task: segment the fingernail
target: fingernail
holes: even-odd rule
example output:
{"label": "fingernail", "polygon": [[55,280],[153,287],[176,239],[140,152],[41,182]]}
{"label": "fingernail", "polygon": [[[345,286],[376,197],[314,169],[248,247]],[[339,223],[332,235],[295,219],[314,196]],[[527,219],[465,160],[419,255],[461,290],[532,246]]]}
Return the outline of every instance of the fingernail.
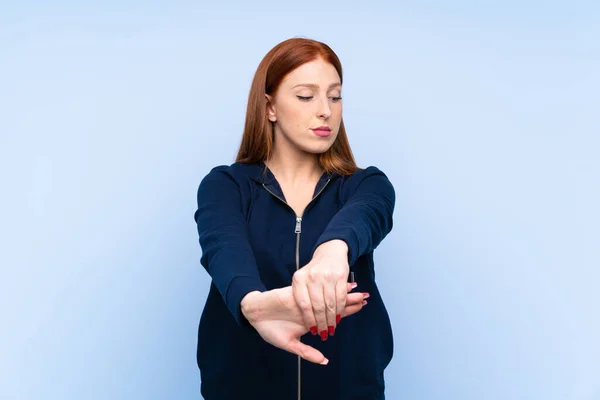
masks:
{"label": "fingernail", "polygon": [[330,336],[334,336],[335,330],[334,326],[328,326],[329,334]]}
{"label": "fingernail", "polygon": [[316,335],[317,335],[318,331],[317,333],[317,328],[318,327],[314,326],[310,328],[310,331],[313,336]]}
{"label": "fingernail", "polygon": [[327,365],[329,361],[330,360],[326,359],[324,361],[319,364],[321,365]]}
{"label": "fingernail", "polygon": [[328,335],[327,330],[324,330],[320,332],[320,336],[323,342],[324,341],[327,339]]}
{"label": "fingernail", "polygon": [[364,305],[368,304],[366,300],[363,300],[362,305]]}
{"label": "fingernail", "polygon": [[363,296],[363,299],[369,298],[370,296],[370,294],[366,292],[362,292]]}
{"label": "fingernail", "polygon": [[356,282],[352,282],[354,283],[351,283],[351,288],[353,289],[357,287],[358,286]]}
{"label": "fingernail", "polygon": [[336,315],[336,325],[340,323],[341,319],[341,315],[337,314],[339,315]]}

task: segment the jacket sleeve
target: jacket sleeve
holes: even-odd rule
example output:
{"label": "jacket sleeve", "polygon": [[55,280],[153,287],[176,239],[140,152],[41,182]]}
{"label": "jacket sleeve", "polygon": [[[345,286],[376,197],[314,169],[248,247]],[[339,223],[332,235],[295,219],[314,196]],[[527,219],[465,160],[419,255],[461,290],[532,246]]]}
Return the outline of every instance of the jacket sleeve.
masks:
{"label": "jacket sleeve", "polygon": [[209,274],[239,326],[251,327],[242,313],[240,303],[244,296],[251,291],[266,291],[265,287],[261,281],[255,259],[248,238],[248,232],[245,219],[242,210],[242,203],[239,185],[227,170],[228,166],[219,166],[212,169],[200,183],[197,193],[197,209],[194,215],[197,227],[202,254],[200,261]]}
{"label": "jacket sleeve", "polygon": [[385,174],[373,165],[347,178],[341,190],[342,207],[332,219],[317,241],[313,249],[313,254],[317,247],[323,243],[335,239],[340,239],[346,242],[348,249],[348,260],[351,267],[357,260],[361,256],[372,252],[392,229],[393,225],[393,213],[395,205],[395,189]]}

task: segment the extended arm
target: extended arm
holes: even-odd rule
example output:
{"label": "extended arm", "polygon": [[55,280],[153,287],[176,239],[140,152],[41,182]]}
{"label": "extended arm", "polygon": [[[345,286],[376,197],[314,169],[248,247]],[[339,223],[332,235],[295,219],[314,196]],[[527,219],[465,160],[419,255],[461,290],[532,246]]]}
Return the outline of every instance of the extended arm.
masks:
{"label": "extended arm", "polygon": [[342,198],[344,205],[332,219],[314,246],[313,253],[323,243],[336,239],[342,240],[348,245],[348,262],[351,267],[360,256],[372,252],[392,229],[393,225],[393,220],[392,216],[395,204],[395,189],[385,174],[375,167],[371,166],[349,178],[342,192]]}
{"label": "extended arm", "polygon": [[198,207],[194,215],[202,251],[201,263],[208,272],[237,323],[241,326],[249,326],[248,322],[241,312],[240,302],[246,294],[255,291],[264,292],[266,289],[261,281],[253,252],[249,243],[247,226],[242,212],[240,191],[237,182],[227,171],[227,167],[221,166],[213,169],[200,183],[197,194],[197,201]]}

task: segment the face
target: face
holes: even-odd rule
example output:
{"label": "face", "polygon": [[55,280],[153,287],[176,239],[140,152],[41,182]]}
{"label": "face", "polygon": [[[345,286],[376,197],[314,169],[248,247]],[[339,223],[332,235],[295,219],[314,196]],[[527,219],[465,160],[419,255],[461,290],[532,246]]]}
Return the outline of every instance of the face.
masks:
{"label": "face", "polygon": [[342,117],[341,85],[339,76],[335,68],[327,62],[321,59],[306,63],[289,73],[280,85],[274,97],[267,95],[268,103],[267,115],[270,121],[274,122],[275,141],[284,141],[299,150],[314,154],[319,154],[328,150],[334,142],[338,133]]}

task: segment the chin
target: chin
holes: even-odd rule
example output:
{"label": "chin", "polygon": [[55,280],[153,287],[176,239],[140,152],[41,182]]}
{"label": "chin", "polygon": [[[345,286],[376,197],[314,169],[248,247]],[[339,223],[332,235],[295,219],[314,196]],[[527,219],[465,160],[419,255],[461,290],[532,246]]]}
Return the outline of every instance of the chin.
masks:
{"label": "chin", "polygon": [[332,145],[332,143],[326,143],[328,144],[324,144],[316,146],[315,145],[311,146],[303,147],[305,148],[301,149],[308,153],[315,154],[320,154],[324,153],[330,149]]}
{"label": "chin", "polygon": [[315,140],[316,137],[306,138],[306,140],[300,140],[292,141],[293,145],[299,150],[307,153],[316,155],[321,154],[327,152],[331,148],[335,141],[337,135],[333,135],[327,138],[316,138],[317,140]]}

